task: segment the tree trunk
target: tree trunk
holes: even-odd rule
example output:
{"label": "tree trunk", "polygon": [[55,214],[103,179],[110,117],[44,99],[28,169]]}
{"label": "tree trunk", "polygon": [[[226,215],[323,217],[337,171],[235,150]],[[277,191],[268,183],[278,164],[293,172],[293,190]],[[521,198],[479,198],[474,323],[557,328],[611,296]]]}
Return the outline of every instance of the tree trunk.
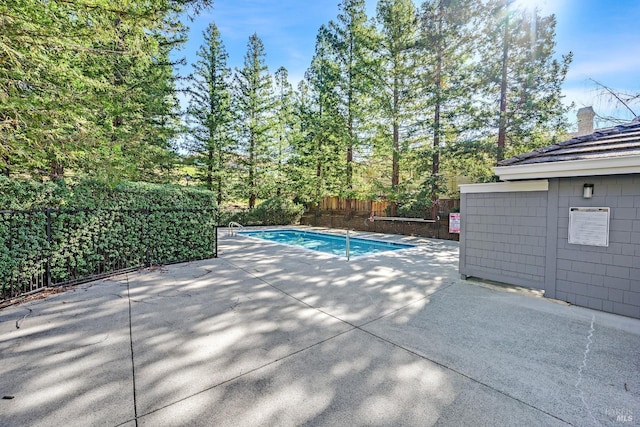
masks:
{"label": "tree trunk", "polygon": [[394,194],[394,198],[390,204],[390,216],[397,216],[397,197],[399,189],[399,166],[400,156],[399,134],[398,111],[399,98],[398,87],[399,85],[397,77],[394,77],[393,102],[393,139],[392,162],[392,190]]}
{"label": "tree trunk", "polygon": [[348,132],[348,141],[346,161],[346,171],[347,177],[346,187],[349,194],[346,200],[346,213],[347,217],[351,217],[351,201],[350,194],[353,187],[353,152],[354,130],[354,113],[353,108],[354,102],[354,76],[354,41],[353,34],[350,40],[349,51],[348,87],[347,102],[347,112],[348,116],[347,120]]}
{"label": "tree trunk", "polygon": [[352,189],[352,178],[353,172],[352,168],[353,154],[353,147],[350,142],[350,144],[347,150],[347,189],[349,192],[349,194],[345,201],[345,208],[347,217],[351,217],[351,202],[350,193]]}
{"label": "tree trunk", "polygon": [[[316,171],[315,194],[315,199],[318,204],[318,210],[319,208],[320,198],[322,191],[322,166],[323,166],[321,150],[322,150],[322,136],[315,134],[316,142],[316,151],[317,155],[316,162]],[[319,117],[320,123],[322,123],[323,117],[323,110],[322,97],[320,97],[319,108]]]}
{"label": "tree trunk", "polygon": [[279,139],[278,150],[278,179],[277,183],[276,196],[279,197],[282,195],[282,188],[284,179],[283,178],[284,175],[283,170],[283,147],[284,141],[281,135]]}
{"label": "tree trunk", "polygon": [[315,199],[319,202],[321,194],[322,174],[322,164],[320,160],[318,160],[316,167],[316,176],[315,195]]}
{"label": "tree trunk", "polygon": [[52,181],[60,180],[64,178],[64,165],[56,160],[51,160],[50,165],[50,174],[49,176]]}
{"label": "tree trunk", "polygon": [[256,192],[255,171],[256,167],[255,160],[255,139],[254,135],[250,135],[249,158],[249,208],[251,209],[255,207],[256,197]]}
{"label": "tree trunk", "polygon": [[506,12],[503,43],[502,67],[500,93],[500,106],[499,129],[498,134],[496,163],[503,160],[504,156],[506,137],[506,131],[507,119],[506,115],[507,105],[507,82],[508,60],[509,43],[508,34],[509,36],[508,28],[509,24],[508,7],[506,2],[504,8]]}
{"label": "tree trunk", "polygon": [[442,45],[442,28],[444,16],[443,4],[441,1],[439,10],[438,25],[437,59],[435,80],[436,90],[436,98],[434,114],[434,127],[433,146],[432,165],[431,194],[430,194],[432,210],[432,219],[437,220],[438,212],[439,187],[438,182],[440,159],[439,151],[441,142],[440,138],[441,128],[441,120],[442,88],[442,75],[444,48]]}
{"label": "tree trunk", "polygon": [[218,173],[216,178],[217,182],[217,205],[220,206],[222,202],[223,198],[223,178],[221,173],[223,165],[223,156],[221,151],[218,155],[219,155],[218,162]]}
{"label": "tree trunk", "polygon": [[213,169],[214,155],[213,150],[209,149],[208,152],[208,162],[207,167],[206,184],[207,188],[209,191],[213,191]]}

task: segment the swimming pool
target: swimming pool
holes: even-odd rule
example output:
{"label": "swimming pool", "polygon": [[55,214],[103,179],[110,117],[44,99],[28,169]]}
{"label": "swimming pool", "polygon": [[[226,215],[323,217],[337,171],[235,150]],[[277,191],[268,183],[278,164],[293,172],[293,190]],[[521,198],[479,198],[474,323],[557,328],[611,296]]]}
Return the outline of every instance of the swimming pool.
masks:
{"label": "swimming pool", "polygon": [[[337,235],[315,232],[283,229],[283,230],[240,231],[238,234],[276,242],[291,245],[299,246],[308,249],[340,256],[346,256],[346,237]],[[381,252],[412,248],[416,246],[407,244],[350,237],[349,242],[349,251],[350,257],[354,257],[378,253]]]}

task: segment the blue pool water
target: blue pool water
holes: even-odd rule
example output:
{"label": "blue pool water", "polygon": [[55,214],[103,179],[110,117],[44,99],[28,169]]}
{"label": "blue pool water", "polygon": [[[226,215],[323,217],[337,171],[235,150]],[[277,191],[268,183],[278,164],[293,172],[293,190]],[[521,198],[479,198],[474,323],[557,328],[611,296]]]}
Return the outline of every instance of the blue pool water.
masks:
{"label": "blue pool water", "polygon": [[[254,237],[290,245],[300,246],[308,249],[340,256],[346,256],[346,237],[314,232],[294,230],[267,230],[263,231],[242,231],[237,234]],[[353,257],[371,254],[386,251],[390,251],[410,248],[415,247],[412,245],[350,237],[350,256]]]}

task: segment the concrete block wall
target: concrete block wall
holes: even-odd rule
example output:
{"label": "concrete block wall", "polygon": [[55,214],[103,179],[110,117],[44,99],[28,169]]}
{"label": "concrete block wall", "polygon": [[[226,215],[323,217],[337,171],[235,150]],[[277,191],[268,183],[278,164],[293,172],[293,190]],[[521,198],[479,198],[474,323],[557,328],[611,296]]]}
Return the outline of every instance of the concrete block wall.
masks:
{"label": "concrete block wall", "polygon": [[[558,197],[558,218],[557,237],[556,280],[555,298],[578,305],[614,313],[640,318],[640,175],[620,175],[607,177],[571,178],[558,180],[558,191],[557,195],[550,192],[549,197]],[[569,207],[610,207],[609,247],[602,247],[568,244]],[[594,198],[586,200],[581,197],[584,183],[594,184]]]}
{"label": "concrete block wall", "polygon": [[540,289],[544,288],[545,268],[547,192],[528,192],[480,193],[464,195],[462,203],[464,241],[461,245],[461,257],[460,270],[461,274],[533,288]]}
{"label": "concrete block wall", "polygon": [[369,214],[361,216],[356,215],[349,217],[345,215],[338,215],[324,214],[317,216],[312,214],[302,216],[300,223],[301,225],[305,225],[345,229],[383,233],[399,234],[432,238],[451,240],[459,241],[459,234],[455,233],[448,233],[449,229],[448,216],[435,223],[407,221],[389,221],[381,220],[372,222],[368,220]]}

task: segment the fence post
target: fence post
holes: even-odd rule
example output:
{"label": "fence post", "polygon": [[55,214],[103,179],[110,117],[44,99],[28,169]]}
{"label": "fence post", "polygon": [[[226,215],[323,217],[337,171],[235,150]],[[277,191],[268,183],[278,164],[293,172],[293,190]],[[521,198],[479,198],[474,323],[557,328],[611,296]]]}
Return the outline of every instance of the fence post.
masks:
{"label": "fence post", "polygon": [[51,260],[53,252],[52,244],[51,225],[51,209],[47,208],[45,211],[46,215],[46,232],[48,247],[48,251],[46,259],[45,269],[46,281],[46,287],[51,287]]}
{"label": "fence post", "polygon": [[8,246],[9,252],[11,252],[13,248],[13,240],[14,220],[14,212],[12,209],[9,214],[9,242]]}
{"label": "fence post", "polygon": [[[12,209],[9,214],[9,225],[8,248],[10,254],[13,249],[13,244],[14,222],[14,212]],[[6,297],[5,291],[9,293],[9,298],[15,297],[14,290],[15,280],[9,278],[11,287],[2,287],[2,296],[4,300]]]}
{"label": "fence post", "polygon": [[218,208],[215,208],[214,213],[214,232],[215,236],[214,249],[214,258],[217,258],[218,252],[218,231],[220,220],[220,212]]}
{"label": "fence post", "polygon": [[148,229],[149,225],[150,217],[150,209],[146,207],[145,212],[145,223],[143,237],[143,244],[145,248],[145,267],[150,267],[150,257],[149,253],[150,247],[148,235],[149,235]]}
{"label": "fence post", "polygon": [[218,224],[214,225],[215,236],[214,247],[214,258],[217,258],[218,254]]}

